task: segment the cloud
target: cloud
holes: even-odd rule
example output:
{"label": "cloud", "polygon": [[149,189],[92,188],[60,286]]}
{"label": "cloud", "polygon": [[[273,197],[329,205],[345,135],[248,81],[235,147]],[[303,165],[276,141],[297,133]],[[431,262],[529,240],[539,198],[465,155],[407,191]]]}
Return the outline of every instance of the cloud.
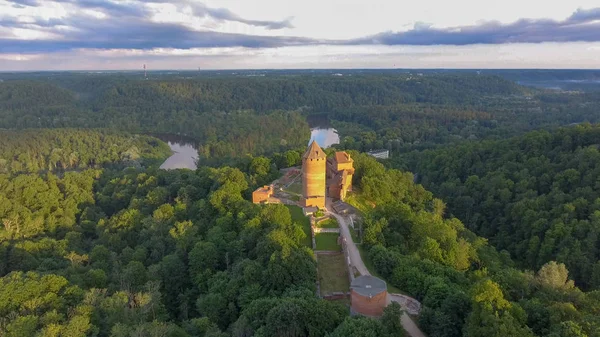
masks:
{"label": "cloud", "polygon": [[107,15],[120,17],[124,16],[139,17],[147,17],[151,14],[145,7],[143,3],[136,2],[120,3],[104,0],[56,0],[60,3],[69,3],[81,8],[99,10]]}
{"label": "cloud", "polygon": [[292,18],[288,18],[281,21],[271,21],[253,20],[245,19],[233,13],[229,10],[224,8],[210,8],[201,3],[191,5],[196,16],[202,17],[209,16],[218,20],[238,22],[253,26],[264,27],[270,30],[274,30],[286,28],[294,28],[291,22]]}
{"label": "cloud", "polygon": [[7,2],[11,3],[13,6],[14,7],[20,8],[29,7],[34,7],[38,5],[38,4],[37,0],[11,0]]}
{"label": "cloud", "polygon": [[572,22],[580,22],[596,20],[600,20],[600,8],[596,8],[587,10],[583,9],[580,8],[570,16],[567,20],[567,21]]}
{"label": "cloud", "polygon": [[0,38],[0,53],[23,53],[54,52],[78,49],[137,49],[148,50],[158,48],[168,48],[181,49],[227,47],[266,48],[315,44],[316,42],[310,39],[291,37],[279,37],[248,35],[205,31],[195,31],[178,25],[159,23],[131,23],[126,25],[121,24],[115,25],[87,25],[84,29],[80,26],[78,31],[65,34],[68,38],[59,40],[33,40]]}
{"label": "cloud", "polygon": [[225,8],[211,8],[202,3],[185,0],[134,0],[126,2],[102,0],[9,0],[10,5],[26,7],[14,10],[22,12],[33,6],[42,11],[48,3],[63,6],[68,15],[37,17],[0,14],[0,54],[27,54],[61,52],[84,49],[105,50],[139,50],[168,49],[188,50],[200,48],[269,48],[322,45],[341,46],[405,45],[410,46],[449,45],[457,46],[481,44],[497,45],[502,44],[555,42],[600,42],[600,8],[590,9],[579,9],[563,21],[544,19],[522,19],[512,23],[486,22],[478,25],[444,28],[436,28],[430,24],[419,22],[410,30],[402,32],[385,32],[370,36],[347,40],[322,40],[305,37],[241,34],[213,31],[209,25],[191,27],[181,22],[157,22],[154,17],[155,11],[154,5],[170,4],[180,13],[190,13],[196,18],[210,18],[213,22],[235,22],[270,30],[292,28],[291,18],[279,21],[257,20],[244,18]]}
{"label": "cloud", "polygon": [[[200,2],[185,0],[138,0],[131,2],[117,2],[109,0],[53,0],[53,2],[66,4],[71,4],[81,9],[92,9],[99,10],[108,15],[115,16],[127,16],[148,17],[150,13],[145,6],[145,4],[154,3],[165,3],[174,4],[181,8],[186,6],[191,7],[195,15],[199,17],[209,17],[221,21],[227,21],[238,22],[252,26],[263,27],[270,30],[276,30],[286,28],[293,28],[291,21],[294,18],[289,18],[279,21],[258,20],[246,19],[236,14],[225,8],[211,8]],[[44,4],[42,0],[6,0],[16,6],[21,7],[38,7]]]}
{"label": "cloud", "polygon": [[507,24],[496,22],[487,22],[477,25],[446,28],[437,28],[421,23],[415,24],[413,29],[403,32],[384,32],[368,37],[351,40],[345,43],[353,45],[368,44],[401,45],[461,45],[484,44],[530,43],[553,42],[593,42],[600,41],[600,8],[585,10],[580,8],[565,20],[561,21],[546,19],[521,19],[513,23]]}
{"label": "cloud", "polygon": [[[31,20],[23,20],[13,17],[0,17],[0,53],[21,53],[54,52],[85,48],[102,49],[138,49],[171,48],[178,49],[230,47],[264,48],[313,44],[318,42],[309,38],[282,36],[266,36],[229,33],[194,29],[182,23],[155,22],[151,19],[152,13],[142,2],[117,3],[104,0],[60,0],[55,2],[77,6],[78,10],[65,17],[47,19],[38,17]],[[277,29],[291,26],[290,20],[278,21],[268,21],[248,20],[240,17],[228,10],[210,8],[200,3],[189,3],[180,1],[175,3],[179,6],[191,6],[196,16],[209,17],[222,21],[235,21],[268,29]],[[19,29],[32,30],[60,37],[55,39],[37,39],[15,38],[15,34],[1,34],[2,29]],[[42,3],[34,0],[12,0],[13,3],[26,4],[30,6],[42,6]],[[91,9],[102,12],[107,15],[101,17],[90,15],[80,9]],[[162,3],[163,0],[149,0],[145,3]]]}

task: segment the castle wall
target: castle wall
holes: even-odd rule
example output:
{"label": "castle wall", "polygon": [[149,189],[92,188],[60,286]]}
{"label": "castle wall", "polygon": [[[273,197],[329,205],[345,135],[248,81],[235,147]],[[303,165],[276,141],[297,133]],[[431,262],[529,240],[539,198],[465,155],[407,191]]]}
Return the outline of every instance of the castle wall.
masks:
{"label": "castle wall", "polygon": [[319,209],[325,208],[325,200],[326,200],[325,196],[321,196],[319,197],[313,197],[303,198],[301,201],[301,206],[304,207],[314,207],[321,208]]}
{"label": "castle wall", "polygon": [[343,163],[337,163],[336,171],[349,170],[353,170],[353,162],[347,162]]}

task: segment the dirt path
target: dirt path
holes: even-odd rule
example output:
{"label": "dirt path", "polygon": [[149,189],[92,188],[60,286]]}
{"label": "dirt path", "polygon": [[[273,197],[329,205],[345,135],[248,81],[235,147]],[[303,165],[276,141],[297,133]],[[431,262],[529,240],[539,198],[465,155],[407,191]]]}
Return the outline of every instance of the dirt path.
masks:
{"label": "dirt path", "polygon": [[401,322],[404,329],[410,336],[415,337],[426,337],[425,335],[419,328],[409,315],[405,312],[404,312],[401,318]]}
{"label": "dirt path", "polygon": [[414,308],[408,308],[406,305],[408,300],[417,301],[407,296],[398,294],[388,294],[387,301],[388,305],[392,302],[396,302],[400,304],[404,312],[401,318],[401,322],[404,329],[408,332],[410,336],[415,337],[426,337],[409,315],[408,312],[414,313]]}
{"label": "dirt path", "polygon": [[334,216],[338,222],[340,226],[340,232],[345,240],[348,249],[348,253],[352,264],[358,271],[362,275],[370,275],[369,271],[364,264],[359,251],[351,236],[347,223],[344,217],[335,213],[328,211],[328,214]]}
{"label": "dirt path", "polygon": [[[343,237],[345,239],[348,252],[352,265],[356,268],[361,275],[371,275],[365,265],[358,249],[351,236],[347,221],[343,216],[328,210],[327,213],[335,217],[340,225],[340,233]],[[388,304],[393,301],[399,303],[405,311],[400,319],[403,327],[411,337],[427,337],[419,328],[409,315],[405,312],[408,308],[405,305],[406,302],[402,300],[395,295],[388,294],[387,300]]]}

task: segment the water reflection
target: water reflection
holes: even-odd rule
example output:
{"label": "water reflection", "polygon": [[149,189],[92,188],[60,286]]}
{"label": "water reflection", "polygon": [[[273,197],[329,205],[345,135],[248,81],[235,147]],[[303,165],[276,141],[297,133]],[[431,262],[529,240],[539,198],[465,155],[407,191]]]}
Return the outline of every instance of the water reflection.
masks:
{"label": "water reflection", "polygon": [[332,128],[312,128],[311,131],[311,136],[310,140],[308,144],[310,144],[315,139],[319,145],[323,148],[327,148],[335,144],[339,144],[340,139],[336,129]]}
{"label": "water reflection", "polygon": [[166,142],[174,153],[159,167],[162,169],[188,169],[195,170],[197,166],[198,155],[196,141],[190,138],[182,136],[165,134],[153,134],[153,136]]}
{"label": "water reflection", "polygon": [[314,140],[316,140],[319,145],[324,148],[330,147],[335,144],[339,144],[340,140],[339,136],[336,129],[332,127],[329,119],[327,114],[317,114],[315,115],[308,116],[307,121],[311,130],[311,136],[308,144]]}

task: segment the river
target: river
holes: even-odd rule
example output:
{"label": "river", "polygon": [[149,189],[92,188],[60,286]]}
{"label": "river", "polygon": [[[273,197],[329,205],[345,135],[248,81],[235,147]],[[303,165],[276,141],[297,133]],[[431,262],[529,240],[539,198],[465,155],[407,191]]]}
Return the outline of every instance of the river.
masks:
{"label": "river", "polygon": [[197,143],[193,138],[172,134],[152,134],[152,136],[160,139],[168,144],[173,153],[159,168],[168,170],[172,169],[189,169],[193,170],[197,169],[198,154],[197,149]]}
{"label": "river", "polygon": [[[149,134],[167,143],[173,153],[169,158],[164,161],[160,168],[168,170],[173,169],[189,169],[193,170],[197,169],[198,154],[197,150],[198,146],[197,142],[192,138],[173,134]],[[336,129],[332,127],[329,119],[326,114],[317,114],[306,117],[311,131],[311,136],[308,144],[314,140],[323,148],[327,148],[335,144],[339,144],[340,139]]]}
{"label": "river", "polygon": [[308,143],[309,145],[314,139],[323,148],[327,148],[335,144],[340,144],[340,139],[337,130],[333,128],[329,119],[326,114],[315,114],[307,117],[307,121],[309,125],[311,131],[311,135],[310,139]]}

